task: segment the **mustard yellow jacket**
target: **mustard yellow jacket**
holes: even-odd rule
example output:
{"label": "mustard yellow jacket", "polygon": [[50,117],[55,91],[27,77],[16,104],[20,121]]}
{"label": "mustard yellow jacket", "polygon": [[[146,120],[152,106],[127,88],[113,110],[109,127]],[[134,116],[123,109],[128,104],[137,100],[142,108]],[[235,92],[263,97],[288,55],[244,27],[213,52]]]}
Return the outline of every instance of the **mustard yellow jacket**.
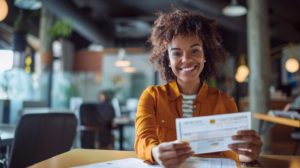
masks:
{"label": "mustard yellow jacket", "polygon": [[[152,157],[152,148],[163,142],[167,142],[177,140],[176,131],[175,118],[183,118],[182,103],[183,98],[178,88],[176,80],[172,82],[161,86],[149,86],[142,94],[139,101],[137,111],[137,117],[135,121],[136,133],[135,150],[139,158],[143,159],[151,163],[155,163]],[[203,85],[200,90],[197,97],[193,102],[194,110],[193,117],[200,116],[205,116],[219,114],[233,113],[238,112],[238,110],[234,100],[220,90],[210,87],[203,82]],[[225,156],[239,162],[238,154],[236,154],[230,151],[223,151]],[[221,154],[221,152],[216,152],[215,154]]]}

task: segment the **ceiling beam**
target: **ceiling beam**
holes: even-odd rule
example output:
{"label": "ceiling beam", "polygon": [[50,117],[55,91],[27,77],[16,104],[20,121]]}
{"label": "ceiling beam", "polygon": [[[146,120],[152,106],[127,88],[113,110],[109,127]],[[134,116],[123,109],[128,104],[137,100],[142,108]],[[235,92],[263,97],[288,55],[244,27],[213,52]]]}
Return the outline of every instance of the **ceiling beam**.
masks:
{"label": "ceiling beam", "polygon": [[[102,27],[95,24],[94,21],[84,14],[78,9],[73,5],[69,2],[65,0],[40,0],[43,2],[44,6],[48,8],[53,14],[60,18],[65,17],[74,21],[73,24],[73,28],[82,36],[93,43],[99,44],[104,46],[105,47],[110,46],[109,42],[111,37],[110,32],[105,31]],[[107,27],[113,24],[108,23],[106,24],[102,23],[103,27]],[[110,29],[113,30],[114,28]]]}

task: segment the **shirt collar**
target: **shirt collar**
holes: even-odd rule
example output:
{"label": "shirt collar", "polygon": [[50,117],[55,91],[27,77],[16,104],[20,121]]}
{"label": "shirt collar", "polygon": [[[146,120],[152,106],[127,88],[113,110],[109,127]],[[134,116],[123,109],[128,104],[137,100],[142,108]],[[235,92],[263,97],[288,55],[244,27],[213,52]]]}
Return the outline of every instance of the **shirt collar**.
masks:
{"label": "shirt collar", "polygon": [[[177,79],[173,80],[170,84],[169,82],[170,89],[168,90],[170,90],[171,100],[174,101],[179,97],[181,96],[181,94],[178,87],[176,80]],[[198,102],[203,102],[208,96],[208,86],[204,81],[203,84],[197,96],[196,100],[200,101]]]}

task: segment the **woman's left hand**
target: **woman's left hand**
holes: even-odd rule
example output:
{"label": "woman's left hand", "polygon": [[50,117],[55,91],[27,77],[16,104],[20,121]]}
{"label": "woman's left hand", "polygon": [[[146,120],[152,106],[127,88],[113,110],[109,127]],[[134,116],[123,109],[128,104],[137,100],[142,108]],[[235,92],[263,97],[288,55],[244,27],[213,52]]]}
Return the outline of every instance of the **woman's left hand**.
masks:
{"label": "woman's left hand", "polygon": [[245,141],[248,143],[243,143],[231,144],[227,146],[232,150],[232,152],[239,154],[239,160],[242,162],[249,162],[253,161],[257,159],[261,151],[262,145],[263,147],[263,142],[261,141],[261,137],[256,131],[252,130],[241,130],[243,131],[238,131],[237,135],[232,136],[232,139],[235,140],[240,140]]}

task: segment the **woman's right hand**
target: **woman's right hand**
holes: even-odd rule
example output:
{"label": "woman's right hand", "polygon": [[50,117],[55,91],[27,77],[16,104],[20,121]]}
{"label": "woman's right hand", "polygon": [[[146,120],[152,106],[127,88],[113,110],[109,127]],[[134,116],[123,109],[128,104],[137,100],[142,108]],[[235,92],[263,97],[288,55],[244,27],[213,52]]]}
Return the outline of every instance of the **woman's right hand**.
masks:
{"label": "woman's right hand", "polygon": [[159,144],[159,145],[152,148],[152,156],[157,163],[167,168],[172,168],[180,166],[183,162],[194,154],[194,151],[191,151],[191,146],[190,148],[189,143],[185,142],[171,141],[173,142],[166,142]]}

